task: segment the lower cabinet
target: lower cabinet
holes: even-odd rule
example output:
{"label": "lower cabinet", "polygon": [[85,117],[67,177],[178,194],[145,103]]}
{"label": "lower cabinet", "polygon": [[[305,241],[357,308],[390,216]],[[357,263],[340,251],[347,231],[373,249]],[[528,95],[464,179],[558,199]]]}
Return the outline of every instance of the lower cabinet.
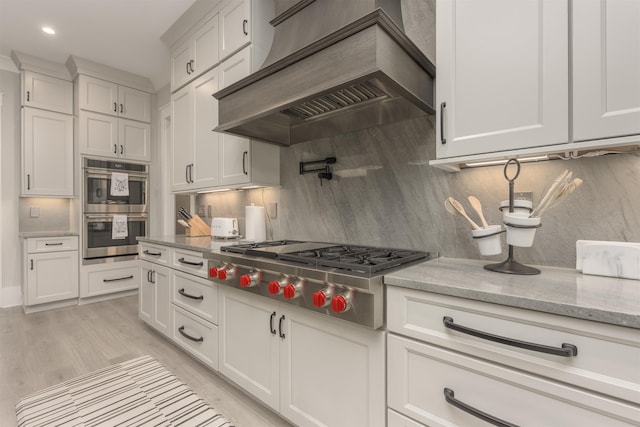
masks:
{"label": "lower cabinet", "polygon": [[138,260],[131,260],[114,263],[105,263],[80,266],[80,298],[111,297],[115,294],[130,291],[134,291],[139,288],[140,280],[140,274]]}
{"label": "lower cabinet", "polygon": [[219,341],[219,365],[221,373],[295,424],[303,426],[385,426],[385,333],[351,325],[313,313],[308,313],[284,303],[279,303],[232,288],[219,287],[220,336]]}
{"label": "lower cabinet", "polygon": [[71,299],[73,304],[77,303],[78,292],[78,236],[66,236],[64,237],[45,237],[24,239],[24,279],[23,300],[25,311],[37,311],[36,306],[46,307],[42,304],[54,303]]}
{"label": "lower cabinet", "polygon": [[147,261],[140,261],[140,271],[139,306],[139,317],[146,322],[164,334],[168,336],[170,325],[170,311],[169,307],[170,295],[170,271],[167,267],[153,264]]}
{"label": "lower cabinet", "polygon": [[640,372],[638,368],[640,341],[636,330],[577,319],[401,288],[387,287],[387,398],[389,426],[486,426],[488,422],[496,425],[569,426],[640,426]]}

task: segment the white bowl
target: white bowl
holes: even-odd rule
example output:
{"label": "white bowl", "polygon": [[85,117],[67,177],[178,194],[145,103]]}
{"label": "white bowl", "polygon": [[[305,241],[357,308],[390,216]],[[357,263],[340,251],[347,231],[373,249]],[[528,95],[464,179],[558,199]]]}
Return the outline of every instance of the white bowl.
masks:
{"label": "white bowl", "polygon": [[507,244],[520,247],[531,247],[534,239],[536,230],[541,226],[541,218],[539,217],[533,218],[529,217],[529,213],[513,213],[505,212],[503,215],[503,220],[506,227],[507,239]]}
{"label": "white bowl", "polygon": [[502,231],[502,225],[490,225],[486,228],[483,228],[471,231],[473,237],[477,245],[481,255],[488,256],[502,253],[502,249],[500,235]]}
{"label": "white bowl", "polygon": [[[522,200],[514,199],[514,213],[530,213],[532,210],[532,202],[528,200]],[[509,212],[509,200],[504,200],[500,202],[499,210],[504,213]]]}

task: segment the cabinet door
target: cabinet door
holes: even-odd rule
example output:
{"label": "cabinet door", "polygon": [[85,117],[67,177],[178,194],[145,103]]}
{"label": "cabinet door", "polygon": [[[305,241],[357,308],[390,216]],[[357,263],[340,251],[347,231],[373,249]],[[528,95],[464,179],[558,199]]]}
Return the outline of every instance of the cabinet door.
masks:
{"label": "cabinet door", "polygon": [[23,173],[22,194],[30,196],[62,196],[67,197],[73,195],[73,117],[69,115],[25,107],[22,110],[22,121]]}
{"label": "cabinet door", "polygon": [[27,255],[27,290],[26,295],[27,305],[32,305],[57,301],[78,297],[78,251],[64,251],[62,252],[57,252],[34,254]]}
{"label": "cabinet door", "polygon": [[72,82],[28,71],[23,71],[23,82],[22,105],[68,114],[73,114],[73,86]]}
{"label": "cabinet door", "polygon": [[572,10],[573,26],[573,132],[575,141],[640,134],[640,1],[590,0],[573,2]]}
{"label": "cabinet door", "polygon": [[564,143],[568,141],[568,8],[566,0],[526,0],[515,2],[508,0],[479,1],[443,0],[437,3],[437,53],[438,75],[436,82],[437,103],[436,130],[437,158],[444,158]]}
{"label": "cabinet door", "polygon": [[153,264],[146,261],[140,261],[140,284],[138,296],[139,308],[139,318],[146,322],[148,324],[152,326],[155,315],[154,310],[155,306],[154,301],[156,292],[152,277]]}
{"label": "cabinet door", "polygon": [[193,72],[191,67],[193,63],[189,62],[193,60],[193,44],[191,40],[187,40],[176,48],[171,55],[172,72],[171,79],[171,88],[173,92],[191,80]]}
{"label": "cabinet door", "polygon": [[149,161],[151,157],[150,148],[150,124],[124,119],[118,119],[118,155],[129,160]]}
{"label": "cabinet door", "polygon": [[251,38],[250,28],[251,26],[249,21],[251,14],[251,0],[234,0],[225,7],[220,13],[220,18],[221,34],[219,51],[221,59],[227,58],[234,53],[250,42]]}
{"label": "cabinet door", "polygon": [[218,100],[211,95],[218,90],[218,68],[214,68],[193,83],[195,102],[194,126],[195,134],[194,140],[193,175],[193,188],[204,188],[218,185],[219,164],[219,144],[220,134],[212,131],[218,125]]}
{"label": "cabinet door", "polygon": [[171,323],[170,318],[171,313],[170,306],[171,284],[171,270],[166,267],[158,265],[153,265],[152,272],[150,275],[155,289],[155,293],[153,313],[153,326],[159,331],[168,336],[170,335],[170,327]]}
{"label": "cabinet door", "polygon": [[118,112],[119,116],[128,119],[136,120],[148,123],[151,121],[151,97],[149,93],[124,86],[118,86]]}
{"label": "cabinet door", "polygon": [[251,178],[250,173],[250,164],[251,166],[250,152],[251,142],[249,139],[233,135],[225,134],[220,134],[220,185],[234,185],[249,182]]}
{"label": "cabinet door", "polygon": [[118,119],[114,117],[85,111],[81,111],[79,115],[79,139],[80,153],[110,157],[118,157],[120,150],[118,142]]}
{"label": "cabinet door", "polygon": [[278,358],[280,339],[277,334],[278,320],[277,304],[244,292],[224,287],[219,287],[219,331],[220,335],[219,344],[219,364],[220,372],[273,409],[278,410],[279,404],[279,362]]}
{"label": "cabinet door", "polygon": [[188,86],[173,94],[171,99],[172,109],[172,156],[173,160],[172,183],[172,191],[184,191],[190,188],[192,174],[194,154],[194,123],[193,119],[194,111],[194,95],[192,86]]}
{"label": "cabinet door", "polygon": [[278,311],[278,323],[283,318],[280,343],[280,412],[295,424],[321,426],[360,426],[364,427],[385,426],[385,332],[349,325],[314,313],[290,312]]}
{"label": "cabinet door", "polygon": [[216,65],[219,60],[219,40],[218,15],[216,14],[195,33],[193,37],[193,49],[195,53],[194,58],[195,59],[194,70],[195,76],[192,74],[193,77],[197,76]]}
{"label": "cabinet door", "polygon": [[78,107],[83,110],[87,110],[105,114],[118,115],[119,108],[118,101],[118,85],[114,83],[91,77],[81,75],[78,77],[79,81]]}
{"label": "cabinet door", "polygon": [[220,90],[238,81],[247,76],[251,73],[251,46],[247,46],[246,48],[226,60],[220,64]]}

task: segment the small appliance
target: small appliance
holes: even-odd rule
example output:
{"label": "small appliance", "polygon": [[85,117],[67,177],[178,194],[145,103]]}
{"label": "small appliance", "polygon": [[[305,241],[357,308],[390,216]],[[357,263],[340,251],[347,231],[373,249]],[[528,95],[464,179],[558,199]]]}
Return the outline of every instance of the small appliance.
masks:
{"label": "small appliance", "polygon": [[239,237],[239,233],[238,224],[237,218],[228,218],[220,217],[218,218],[213,218],[211,226],[211,236],[217,238],[235,238]]}

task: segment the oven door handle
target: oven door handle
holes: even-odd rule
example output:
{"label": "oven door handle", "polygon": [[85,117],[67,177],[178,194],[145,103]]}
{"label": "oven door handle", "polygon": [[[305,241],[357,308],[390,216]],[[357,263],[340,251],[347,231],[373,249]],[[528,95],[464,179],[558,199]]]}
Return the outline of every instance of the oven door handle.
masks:
{"label": "oven door handle", "polygon": [[[111,178],[111,173],[102,171],[90,171],[85,168],[85,178],[109,179]],[[148,179],[150,175],[146,174],[137,172],[126,172],[125,172],[130,180],[140,181],[144,181]]]}
{"label": "oven door handle", "polygon": [[[106,220],[106,222],[111,222],[113,218],[113,215],[118,215],[116,214],[102,214],[100,215],[85,215],[86,220],[87,219]],[[138,215],[126,214],[126,213],[122,215],[126,215],[128,220],[135,219],[141,219],[145,220],[149,217],[145,215]]]}

